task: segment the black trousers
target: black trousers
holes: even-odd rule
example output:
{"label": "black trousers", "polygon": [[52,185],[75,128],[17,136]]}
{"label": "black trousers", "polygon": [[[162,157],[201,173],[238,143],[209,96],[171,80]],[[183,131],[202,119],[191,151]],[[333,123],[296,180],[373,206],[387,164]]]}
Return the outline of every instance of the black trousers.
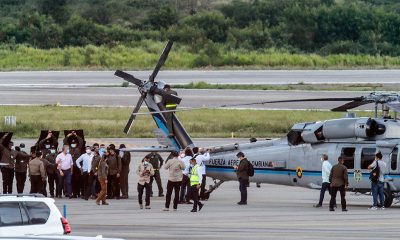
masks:
{"label": "black trousers", "polygon": [[204,173],[202,176],[202,180],[200,192],[200,198],[203,199],[205,198],[205,194],[206,188],[205,190],[206,184],[206,176]]}
{"label": "black trousers", "polygon": [[110,198],[119,198],[120,196],[120,188],[119,177],[118,179],[116,174],[114,175],[108,175],[108,180],[107,193],[107,197]]}
{"label": "black trousers", "polygon": [[32,175],[31,177],[30,175],[31,184],[31,188],[30,193],[43,193],[43,183],[41,175]]}
{"label": "black trousers", "polygon": [[159,195],[163,194],[163,190],[160,174],[159,170],[155,170],[155,171],[154,175],[150,177],[151,194],[153,194],[153,189],[152,185],[154,180],[155,180],[158,188],[158,193]]}
{"label": "black trousers", "polygon": [[189,201],[190,197],[189,190],[190,184],[190,180],[188,176],[187,175],[183,175],[183,180],[182,178],[180,193],[180,197],[179,201],[182,202],[186,201],[187,202]]}
{"label": "black trousers", "polygon": [[174,195],[173,208],[176,209],[177,209],[178,204],[180,195],[179,194],[182,181],[176,182],[168,181],[167,186],[167,190],[166,199],[165,208],[169,208],[173,191],[174,191]]}
{"label": "black trousers", "polygon": [[17,188],[17,192],[20,194],[22,194],[24,190],[26,180],[27,176],[27,172],[15,172],[16,182]]}
{"label": "black trousers", "polygon": [[336,204],[336,198],[338,190],[340,192],[341,200],[342,209],[346,209],[346,201],[345,197],[346,191],[345,186],[342,186],[338,187],[331,187],[331,195],[330,206],[329,204],[330,209],[334,209],[334,205]]}
{"label": "black trousers", "polygon": [[323,182],[321,188],[320,192],[320,196],[319,203],[317,204],[321,205],[323,204],[324,196],[327,189],[330,194],[330,183],[326,182]]}
{"label": "black trousers", "polygon": [[197,211],[199,205],[203,205],[202,204],[199,200],[199,188],[198,190],[197,186],[190,186],[190,190],[193,201],[193,210],[196,210]]}
{"label": "black trousers", "polygon": [[83,195],[83,182],[82,175],[80,169],[76,166],[74,164],[73,168],[72,181],[72,192],[74,196],[74,197],[78,197],[82,195]]}
{"label": "black trousers", "polygon": [[243,179],[239,179],[239,189],[241,194],[241,198],[240,202],[243,203],[247,203],[247,192],[248,180]]}
{"label": "black trousers", "polygon": [[48,174],[48,178],[49,192],[51,197],[54,197],[55,195],[55,193],[59,192],[58,180],[58,176],[57,173],[52,173],[54,174]]}
{"label": "black trousers", "polygon": [[88,188],[85,187],[85,198],[89,198],[92,194],[93,196],[97,194],[96,189],[97,179],[97,175],[96,177],[92,171],[91,171],[88,176]]}
{"label": "black trousers", "polygon": [[129,173],[129,169],[123,169],[121,173],[120,180],[120,184],[121,192],[123,197],[128,197],[129,188],[128,187],[128,181]]}
{"label": "black trousers", "polygon": [[12,194],[13,183],[14,175],[14,169],[10,168],[2,167],[1,170],[2,174],[3,188],[3,194]]}
{"label": "black trousers", "polygon": [[83,172],[82,176],[83,182],[84,195],[81,195],[86,199],[88,199],[90,196],[91,188],[89,182],[89,173],[87,172]]}
{"label": "black trousers", "polygon": [[145,194],[146,194],[145,198],[145,202],[146,206],[150,206],[150,191],[151,193],[150,184],[148,183],[144,183],[146,184],[142,185],[138,183],[137,189],[138,191],[138,200],[139,204],[143,204],[143,194],[145,189]]}
{"label": "black trousers", "polygon": [[42,179],[42,185],[41,192],[46,198],[47,196],[47,181],[45,180],[44,182]]}

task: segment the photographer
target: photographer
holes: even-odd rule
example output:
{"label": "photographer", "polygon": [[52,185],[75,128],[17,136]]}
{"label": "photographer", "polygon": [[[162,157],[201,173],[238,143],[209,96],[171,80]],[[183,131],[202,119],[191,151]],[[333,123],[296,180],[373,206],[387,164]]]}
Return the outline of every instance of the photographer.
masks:
{"label": "photographer", "polygon": [[145,207],[146,209],[150,209],[150,196],[151,192],[150,177],[154,175],[154,171],[153,166],[149,163],[150,159],[146,157],[145,157],[143,161],[138,167],[136,173],[139,177],[138,188],[137,186],[138,192],[138,198],[140,209],[143,209],[143,200],[142,200],[144,189],[146,190],[145,203]]}

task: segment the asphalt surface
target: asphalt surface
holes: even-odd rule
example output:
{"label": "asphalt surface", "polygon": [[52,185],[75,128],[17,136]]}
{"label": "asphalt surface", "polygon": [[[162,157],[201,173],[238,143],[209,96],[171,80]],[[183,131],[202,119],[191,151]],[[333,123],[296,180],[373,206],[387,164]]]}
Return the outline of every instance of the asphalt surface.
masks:
{"label": "asphalt surface", "polygon": [[[87,201],[79,199],[57,199],[56,204],[61,211],[65,204],[67,208],[67,216],[72,228],[73,235],[113,237],[119,237],[127,239],[195,239],[203,240],[232,239],[319,239],[372,239],[398,239],[400,222],[398,206],[384,210],[376,211],[367,210],[372,201],[371,196],[359,196],[348,192],[347,199],[349,212],[329,212],[326,204],[318,210],[312,207],[318,199],[319,191],[295,187],[263,184],[257,189],[253,183],[248,190],[249,197],[247,206],[236,206],[239,197],[238,182],[229,182],[225,183],[211,195],[201,212],[195,213],[190,213],[191,205],[179,205],[177,212],[161,212],[165,202],[164,198],[154,197],[151,201],[152,210],[139,210],[136,191],[137,177],[134,172],[143,155],[134,153],[134,158],[131,164],[129,200],[109,200],[110,206],[97,206],[93,200]],[[153,139],[90,139],[89,143],[95,142],[116,143],[124,142],[131,146],[141,146],[155,143]],[[201,146],[206,146],[248,141],[245,139],[194,139]],[[166,185],[167,172],[161,171],[164,189]],[[29,145],[33,140],[15,140],[16,144],[23,141]],[[155,196],[159,193],[155,189]],[[208,184],[213,183],[208,179]]]}
{"label": "asphalt surface", "polygon": [[[108,87],[78,87],[54,88],[48,87],[38,88],[0,87],[0,105],[37,105],[50,104],[73,105],[98,106],[134,106],[139,98],[139,93],[136,88]],[[182,100],[180,107],[215,107],[227,104],[231,104],[250,103],[266,101],[294,99],[320,98],[331,97],[357,97],[367,93],[358,92],[314,91],[257,91],[235,90],[196,90],[178,89],[178,93]],[[235,108],[279,109],[331,109],[344,103],[342,102],[304,102],[302,103],[286,103],[244,106],[238,106]],[[361,109],[373,109],[373,105],[369,105],[358,108]]]}
{"label": "asphalt surface", "polygon": [[[400,70],[257,70],[251,70],[211,71],[196,70],[192,71],[160,71],[156,80],[162,80],[172,84],[183,84],[193,82],[203,81],[214,84],[296,84],[301,82],[305,83],[316,84],[339,83],[344,84],[359,83],[398,83],[400,74]],[[110,85],[121,84],[122,80],[114,76],[114,71],[34,71],[32,72],[0,72],[0,86],[45,86],[58,87],[67,86]],[[147,80],[152,71],[128,71],[135,76],[143,80]]]}

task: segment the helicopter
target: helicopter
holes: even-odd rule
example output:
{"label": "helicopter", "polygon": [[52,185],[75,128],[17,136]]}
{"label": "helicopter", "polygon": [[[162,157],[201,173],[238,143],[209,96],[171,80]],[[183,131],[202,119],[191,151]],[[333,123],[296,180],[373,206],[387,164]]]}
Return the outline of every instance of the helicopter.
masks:
{"label": "helicopter", "polygon": [[[206,162],[207,176],[213,179],[214,184],[206,191],[206,198],[224,182],[237,180],[234,167],[239,161],[235,155],[239,152],[243,152],[254,167],[255,173],[250,182],[304,187],[314,189],[320,189],[322,184],[320,159],[322,154],[327,154],[331,164],[336,164],[338,157],[342,157],[349,174],[349,186],[348,191],[365,194],[371,191],[368,166],[374,161],[376,152],[381,152],[388,167],[385,179],[385,207],[390,207],[395,199],[400,200],[400,124],[396,115],[400,110],[400,95],[396,93],[381,93],[375,92],[364,96],[349,98],[328,98],[269,101],[253,103],[243,103],[217,106],[211,108],[221,108],[262,104],[323,101],[328,102],[347,102],[330,110],[334,111],[343,112],[363,105],[375,103],[374,117],[357,117],[353,114],[348,113],[346,117],[313,122],[297,123],[290,129],[286,136],[278,139],[256,140],[244,144],[234,143],[226,145],[206,147],[210,152],[210,160]],[[161,146],[137,149],[124,149],[124,151],[147,152],[153,151],[162,152],[178,151],[195,145],[177,116],[173,114],[173,134],[169,133],[167,127],[165,113],[169,112],[162,103],[162,99],[179,104],[182,99],[163,90],[164,82],[155,82],[155,78],[167,58],[173,43],[169,40],[155,68],[147,81],[141,80],[126,72],[116,70],[115,75],[137,86],[140,93],[140,97],[123,132],[128,133],[137,115],[150,114],[158,127],[154,132]],[[142,113],[138,112],[144,102],[150,112]],[[191,109],[173,110],[173,112],[200,109],[204,108],[193,108]],[[393,119],[389,114],[390,108],[395,112]],[[380,104],[382,116],[378,116]]]}

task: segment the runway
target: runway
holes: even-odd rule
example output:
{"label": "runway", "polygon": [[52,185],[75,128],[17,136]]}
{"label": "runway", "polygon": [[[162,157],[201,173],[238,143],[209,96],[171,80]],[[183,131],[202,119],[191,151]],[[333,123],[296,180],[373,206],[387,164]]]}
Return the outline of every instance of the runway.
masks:
{"label": "runway", "polygon": [[[399,80],[400,70],[222,70],[218,71],[194,70],[188,71],[160,71],[156,79],[165,81],[171,84],[184,84],[192,82],[204,81],[213,84],[295,84],[299,83],[314,84],[343,84],[388,83],[396,84]],[[11,86],[39,86],[44,87],[49,86],[53,87],[80,86],[118,85],[122,83],[122,80],[114,76],[114,71],[33,71],[29,72],[0,72],[0,87]],[[147,80],[152,71],[128,71],[135,76],[143,80]]]}
{"label": "runway", "polygon": [[[135,105],[139,97],[139,93],[136,88],[108,87],[97,87],[53,88],[49,87],[37,88],[0,87],[0,105],[33,105],[56,104],[78,106],[121,106],[126,107]],[[357,97],[369,93],[361,92],[327,91],[257,91],[235,90],[199,90],[177,89],[178,93],[182,100],[180,107],[214,107],[226,104],[252,103],[257,102],[279,100],[316,98],[335,97]],[[340,105],[344,102],[305,102],[301,103],[287,103],[245,106],[246,108],[267,109],[330,109]],[[357,109],[373,109],[373,105],[367,105]]]}
{"label": "runway", "polygon": [[[127,239],[193,239],[197,240],[238,239],[297,239],[301,240],[340,239],[398,239],[400,221],[399,214],[400,209],[396,206],[385,210],[372,212],[367,209],[372,200],[370,196],[358,196],[351,193],[347,194],[349,212],[344,213],[340,211],[330,212],[325,204],[322,209],[316,209],[311,206],[318,200],[319,191],[295,187],[263,184],[257,189],[253,183],[249,189],[249,198],[247,206],[236,206],[239,197],[238,182],[229,182],[225,183],[213,193],[200,213],[189,213],[191,205],[179,205],[177,212],[161,212],[166,199],[157,197],[152,198],[152,210],[140,210],[137,203],[136,190],[137,178],[135,170],[144,154],[133,154],[134,158],[131,164],[129,200],[110,200],[110,206],[97,206],[94,201],[86,201],[79,199],[57,199],[56,204],[61,211],[65,204],[67,208],[67,218],[71,225],[73,235],[115,237],[119,237]],[[88,139],[89,144],[94,142],[107,143],[125,143],[129,146],[143,146],[155,143],[153,139]],[[206,146],[249,141],[246,139],[194,139],[199,146]],[[34,141],[23,139],[16,139],[15,143],[25,142],[29,147]],[[162,170],[163,185],[165,189],[167,178],[167,172]],[[208,178],[208,185],[213,182]],[[329,200],[327,194],[325,202]]]}

